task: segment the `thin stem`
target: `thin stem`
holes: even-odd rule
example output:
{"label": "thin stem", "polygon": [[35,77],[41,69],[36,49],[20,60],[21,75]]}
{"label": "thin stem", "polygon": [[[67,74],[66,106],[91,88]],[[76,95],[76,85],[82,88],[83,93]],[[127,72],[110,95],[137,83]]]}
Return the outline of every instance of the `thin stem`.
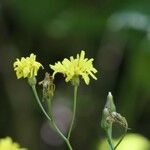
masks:
{"label": "thin stem", "polygon": [[[49,100],[48,108],[49,112],[49,116],[42,105],[37,93],[35,86],[32,86],[32,89],[36,99],[42,111],[48,120],[50,124],[51,122],[57,132],[62,138],[66,143],[69,149],[69,150],[73,150],[73,149],[69,141],[63,134],[57,126],[58,125],[56,125],[51,113],[51,100]],[[50,118],[51,115],[52,118]]]}
{"label": "thin stem", "polygon": [[73,150],[73,149],[69,141],[63,134],[59,129],[55,123],[53,119],[52,118],[52,123],[54,127],[60,136],[63,138],[67,145],[69,149],[69,150]]}
{"label": "thin stem", "polygon": [[70,137],[74,123],[76,112],[76,106],[77,96],[77,92],[78,86],[74,86],[74,98],[73,102],[74,100],[73,105],[73,114],[72,119],[69,130],[67,138],[69,141]]}
{"label": "thin stem", "polygon": [[58,133],[64,140],[68,146],[69,149],[72,150],[72,149],[71,145],[69,141],[63,134],[57,126],[54,120],[51,106],[51,102],[52,98],[51,98],[47,100],[48,110],[48,112],[51,117],[51,121],[50,124],[51,122],[53,126]]}
{"label": "thin stem", "polygon": [[125,132],[121,138],[116,145],[115,144],[114,150],[117,149],[117,148],[124,138],[126,134],[127,130],[126,128],[125,131]]}
{"label": "thin stem", "polygon": [[40,106],[41,109],[44,114],[49,121],[51,121],[51,119],[43,107],[37,93],[35,86],[32,86],[32,89],[34,94],[39,106]]}
{"label": "thin stem", "polygon": [[110,148],[110,150],[114,150],[114,146],[112,140],[112,126],[111,124],[110,128],[108,128],[106,132],[107,136],[107,138]]}

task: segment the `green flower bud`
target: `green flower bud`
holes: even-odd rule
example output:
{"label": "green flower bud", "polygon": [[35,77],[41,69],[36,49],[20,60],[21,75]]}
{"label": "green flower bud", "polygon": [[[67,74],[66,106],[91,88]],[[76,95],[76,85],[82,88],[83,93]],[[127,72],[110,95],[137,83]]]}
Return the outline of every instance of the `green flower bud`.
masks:
{"label": "green flower bud", "polygon": [[109,92],[107,97],[107,101],[105,107],[109,109],[109,112],[115,112],[116,110],[115,103],[114,105],[113,97],[111,93],[112,92]]}

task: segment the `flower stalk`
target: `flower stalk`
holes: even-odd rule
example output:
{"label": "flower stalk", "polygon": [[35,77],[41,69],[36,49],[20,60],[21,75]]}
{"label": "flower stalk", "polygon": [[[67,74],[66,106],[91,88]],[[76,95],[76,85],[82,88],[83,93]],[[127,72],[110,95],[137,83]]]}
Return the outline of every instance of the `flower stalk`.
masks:
{"label": "flower stalk", "polygon": [[37,93],[36,87],[34,86],[32,86],[32,90],[34,94],[36,100],[39,106],[46,117],[50,122],[51,120],[51,119],[49,115],[47,113],[42,105]]}
{"label": "flower stalk", "polygon": [[49,123],[52,124],[55,130],[59,135],[61,138],[62,136],[62,138],[66,143],[69,149],[69,150],[73,150],[72,146],[71,146],[70,142],[60,130],[57,126],[54,120],[53,116],[51,112],[51,100],[49,100],[48,106],[49,104],[48,108],[49,106],[49,112],[50,114],[47,113],[42,105],[36,90],[36,88],[37,87],[33,86],[32,87],[33,92],[38,104],[41,109],[43,113],[46,117]]}
{"label": "flower stalk", "polygon": [[74,123],[75,120],[76,110],[77,96],[77,91],[78,87],[76,84],[74,87],[74,94],[73,107],[73,114],[72,119],[69,130],[67,138],[69,141],[70,137]]}
{"label": "flower stalk", "polygon": [[107,140],[108,141],[110,148],[110,150],[114,150],[114,146],[112,140],[112,125],[106,130]]}

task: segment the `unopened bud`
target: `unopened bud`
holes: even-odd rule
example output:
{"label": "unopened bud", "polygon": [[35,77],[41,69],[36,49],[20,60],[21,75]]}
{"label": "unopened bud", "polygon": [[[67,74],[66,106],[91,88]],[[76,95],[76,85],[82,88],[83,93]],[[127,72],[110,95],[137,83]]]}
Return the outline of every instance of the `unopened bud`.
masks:
{"label": "unopened bud", "polygon": [[116,108],[113,100],[113,96],[112,96],[111,92],[109,92],[107,97],[107,101],[105,107],[107,107],[108,108],[110,112],[112,112],[116,111]]}

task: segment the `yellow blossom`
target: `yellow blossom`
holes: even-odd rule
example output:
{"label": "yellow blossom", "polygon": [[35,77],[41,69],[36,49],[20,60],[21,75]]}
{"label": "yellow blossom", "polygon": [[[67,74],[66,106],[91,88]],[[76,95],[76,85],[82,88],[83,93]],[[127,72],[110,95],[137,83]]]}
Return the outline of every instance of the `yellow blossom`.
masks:
{"label": "yellow blossom", "polygon": [[75,59],[72,55],[70,58],[70,60],[65,58],[62,62],[58,61],[58,62],[54,64],[56,65],[50,65],[51,69],[55,70],[54,71],[53,75],[54,77],[56,73],[61,73],[66,77],[65,80],[67,82],[71,80],[75,77],[77,77],[82,76],[82,77],[87,85],[88,85],[90,81],[89,74],[93,79],[97,80],[97,79],[94,74],[95,73],[98,71],[93,67],[93,60],[95,59],[91,58],[92,59],[85,58],[85,51],[82,50],[80,54],[77,54],[77,56]]}
{"label": "yellow blossom", "polygon": [[19,61],[19,59],[16,60],[13,65],[14,69],[16,72],[17,79],[22,78],[31,78],[37,75],[37,73],[40,67],[43,67],[40,63],[36,61],[36,55],[32,54],[30,54],[30,57],[25,57],[27,58],[22,57]]}
{"label": "yellow blossom", "polygon": [[3,139],[0,139],[0,150],[28,150],[25,148],[20,148],[20,145],[17,143],[13,142],[11,138],[9,137],[7,137]]}

